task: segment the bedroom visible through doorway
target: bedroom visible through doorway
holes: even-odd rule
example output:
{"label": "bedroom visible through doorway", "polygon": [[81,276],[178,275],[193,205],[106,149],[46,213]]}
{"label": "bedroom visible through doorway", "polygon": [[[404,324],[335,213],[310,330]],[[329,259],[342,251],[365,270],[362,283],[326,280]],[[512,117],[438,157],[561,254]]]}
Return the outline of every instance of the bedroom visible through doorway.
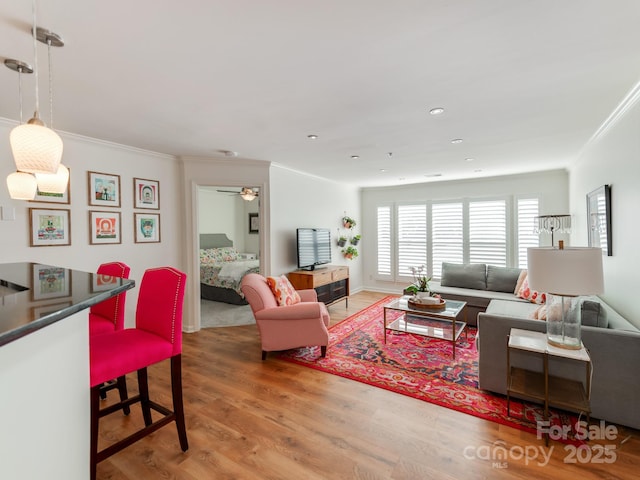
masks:
{"label": "bedroom visible through doorway", "polygon": [[247,273],[260,271],[260,250],[259,188],[253,187],[204,186],[198,186],[199,217],[198,222],[201,314],[201,327],[219,327],[254,323],[253,315],[240,290],[241,279]]}

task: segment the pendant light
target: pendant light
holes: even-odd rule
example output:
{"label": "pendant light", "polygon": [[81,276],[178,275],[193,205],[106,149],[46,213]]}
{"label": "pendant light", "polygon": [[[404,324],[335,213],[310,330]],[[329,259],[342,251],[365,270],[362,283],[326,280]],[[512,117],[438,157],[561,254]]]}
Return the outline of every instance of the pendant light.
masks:
{"label": "pendant light", "polygon": [[[26,200],[32,200],[35,196],[37,188],[36,180],[34,176],[28,173],[20,172],[14,172],[7,177],[6,181],[11,199]],[[18,86],[19,86],[20,124],[22,124],[23,120],[22,93],[21,81],[23,72],[29,74],[33,73],[33,69],[28,63],[13,59],[7,59],[3,62],[7,68],[17,72],[19,77]]]}
{"label": "pendant light", "polygon": [[8,175],[6,180],[9,193],[11,198],[17,200],[34,200],[37,189],[37,184],[36,179],[32,174],[24,172],[15,172]]}
{"label": "pendant light", "polygon": [[33,18],[32,35],[33,35],[34,51],[35,96],[36,102],[34,116],[26,124],[22,124],[12,130],[10,134],[10,143],[17,169],[22,172],[37,173],[56,173],[60,164],[63,147],[62,141],[58,134],[45,126],[39,116],[38,60],[37,55],[36,11],[35,0],[32,3]]}

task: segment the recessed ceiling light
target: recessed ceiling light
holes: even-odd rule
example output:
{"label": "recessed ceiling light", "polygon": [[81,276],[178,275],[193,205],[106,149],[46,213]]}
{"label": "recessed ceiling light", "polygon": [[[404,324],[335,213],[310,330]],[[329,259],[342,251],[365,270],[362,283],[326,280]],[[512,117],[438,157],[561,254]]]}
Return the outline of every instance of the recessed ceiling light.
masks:
{"label": "recessed ceiling light", "polygon": [[463,139],[459,138],[455,138],[457,139],[452,139],[451,142],[453,144],[459,144],[463,142]]}
{"label": "recessed ceiling light", "polygon": [[465,160],[468,162],[470,162],[474,161],[474,158],[466,158]]}
{"label": "recessed ceiling light", "polygon": [[307,135],[307,138],[312,139],[317,139],[318,137],[318,136],[314,134],[311,134]]}
{"label": "recessed ceiling light", "polygon": [[439,115],[443,113],[444,113],[444,108],[440,107],[436,107],[434,108],[433,108],[428,112],[432,115]]}
{"label": "recessed ceiling light", "polygon": [[219,150],[217,151],[228,157],[236,157],[238,156],[238,152],[227,150]]}
{"label": "recessed ceiling light", "polygon": [[352,155],[351,158],[352,160],[356,160],[360,158],[359,155]]}
{"label": "recessed ceiling light", "polygon": [[379,171],[382,173],[386,172],[388,170],[384,169],[380,169]]}

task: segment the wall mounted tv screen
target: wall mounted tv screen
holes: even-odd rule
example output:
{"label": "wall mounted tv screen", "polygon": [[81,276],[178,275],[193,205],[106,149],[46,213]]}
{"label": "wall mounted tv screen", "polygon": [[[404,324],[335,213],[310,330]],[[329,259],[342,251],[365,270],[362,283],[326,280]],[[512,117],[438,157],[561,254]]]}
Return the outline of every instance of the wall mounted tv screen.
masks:
{"label": "wall mounted tv screen", "polygon": [[329,229],[315,228],[297,228],[297,252],[298,268],[303,269],[312,270],[318,265],[326,264],[331,262],[331,237]]}

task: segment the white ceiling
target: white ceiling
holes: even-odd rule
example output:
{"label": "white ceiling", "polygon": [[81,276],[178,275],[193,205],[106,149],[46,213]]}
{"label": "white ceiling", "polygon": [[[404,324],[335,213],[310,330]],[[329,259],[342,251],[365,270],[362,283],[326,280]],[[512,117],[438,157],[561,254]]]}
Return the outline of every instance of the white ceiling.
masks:
{"label": "white ceiling", "polygon": [[[67,44],[53,51],[54,95],[54,129],[169,154],[220,157],[220,151],[237,151],[239,158],[266,160],[310,174],[363,186],[400,184],[435,180],[468,178],[566,167],[640,78],[640,0],[244,0],[113,0],[109,1],[39,0],[37,24],[61,35]],[[0,57],[33,62],[31,0],[0,0]],[[18,75],[4,67],[0,72],[0,117],[19,119]],[[46,45],[38,43],[41,117],[49,124]],[[34,109],[34,74],[23,77],[25,121]],[[436,117],[428,114],[431,107],[445,107],[445,113]],[[463,143],[451,144],[453,138],[463,138]]]}

